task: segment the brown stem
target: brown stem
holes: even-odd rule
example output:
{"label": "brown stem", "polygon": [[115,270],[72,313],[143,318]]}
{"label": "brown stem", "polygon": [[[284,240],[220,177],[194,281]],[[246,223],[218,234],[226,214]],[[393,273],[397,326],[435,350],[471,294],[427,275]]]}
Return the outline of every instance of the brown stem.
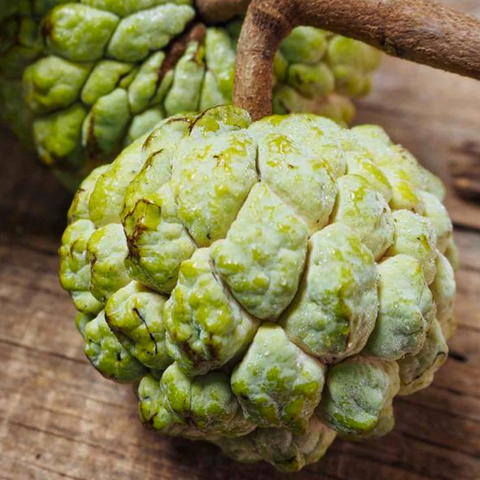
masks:
{"label": "brown stem", "polygon": [[367,43],[391,55],[474,78],[480,80],[480,21],[473,17],[448,8],[432,0],[251,0],[238,45],[234,102],[249,111],[255,120],[272,113],[273,59],[280,44],[295,26],[307,25],[332,31]]}
{"label": "brown stem", "polygon": [[191,26],[191,28],[171,42],[166,52],[165,58],[161,65],[157,75],[157,90],[160,85],[168,73],[172,70],[174,70],[177,64],[189,46],[190,42],[196,42],[200,46],[205,38],[206,32],[206,27],[200,23],[196,23]]}
{"label": "brown stem", "polygon": [[208,23],[212,24],[223,23],[228,21],[239,15],[243,14],[246,12],[251,0],[196,0],[196,8],[203,20]]}

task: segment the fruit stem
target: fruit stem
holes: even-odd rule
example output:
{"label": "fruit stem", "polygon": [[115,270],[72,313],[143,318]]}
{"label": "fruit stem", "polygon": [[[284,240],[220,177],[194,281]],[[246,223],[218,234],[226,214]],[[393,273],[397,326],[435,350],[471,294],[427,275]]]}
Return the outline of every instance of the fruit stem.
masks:
{"label": "fruit stem", "polygon": [[251,1],[252,0],[196,0],[196,8],[199,13],[201,18],[207,23],[214,24],[224,23],[239,15],[245,14]]}
{"label": "fruit stem", "polygon": [[[321,28],[365,42],[391,55],[480,80],[480,21],[472,16],[456,11],[431,0],[251,0],[238,45],[234,102],[249,111],[253,119],[259,119],[272,113],[273,60],[282,41],[295,27],[303,25]],[[218,9],[225,0],[204,0],[208,5],[217,4]]]}

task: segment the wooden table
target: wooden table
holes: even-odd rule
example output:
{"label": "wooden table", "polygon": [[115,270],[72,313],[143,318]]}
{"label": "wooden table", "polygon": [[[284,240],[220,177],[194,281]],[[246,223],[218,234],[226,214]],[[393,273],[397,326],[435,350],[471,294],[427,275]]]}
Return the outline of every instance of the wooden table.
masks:
{"label": "wooden table", "polygon": [[[397,425],[393,433],[379,440],[360,444],[337,441],[324,460],[293,477],[276,473],[267,465],[241,466],[222,457],[215,447],[203,444],[164,438],[144,430],[138,421],[134,397],[130,389],[104,380],[87,362],[82,351],[82,342],[73,325],[74,312],[69,299],[58,285],[56,252],[69,197],[44,170],[37,166],[6,131],[1,130],[0,253],[0,480],[159,480],[272,479],[289,478],[324,480],[480,480],[480,206],[460,200],[449,188],[448,206],[456,224],[456,238],[460,249],[462,266],[458,276],[459,293],[456,312],[461,326],[452,341],[450,358],[430,389],[395,401]],[[396,140],[412,150],[424,164],[448,180],[451,162],[480,164],[480,83],[388,58],[377,78],[374,93],[359,105],[358,122],[382,123]],[[480,16],[479,0],[449,0],[451,4]]]}

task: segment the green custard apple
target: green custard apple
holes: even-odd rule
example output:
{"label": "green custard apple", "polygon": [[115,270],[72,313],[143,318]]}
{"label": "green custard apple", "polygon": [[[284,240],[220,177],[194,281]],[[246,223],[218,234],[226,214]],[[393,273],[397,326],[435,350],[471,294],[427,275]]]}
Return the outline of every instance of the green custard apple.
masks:
{"label": "green custard apple", "polygon": [[448,355],[446,341],[455,331],[454,315],[456,251],[452,235],[452,223],[442,202],[445,191],[440,180],[422,167],[406,149],[394,144],[379,126],[359,126],[350,130],[326,118],[309,114],[276,115],[254,123],[243,109],[222,105],[198,114],[179,114],[161,122],[152,132],[134,141],[109,165],[96,168],[82,184],[69,211],[69,224],[62,239],[60,276],[78,311],[77,325],[84,338],[86,356],[105,378],[138,386],[141,420],[158,432],[217,443],[228,456],[243,462],[267,461],[281,471],[296,471],[322,457],[336,435],[357,441],[385,434],[394,427],[393,400],[396,395],[408,395],[428,386]]}
{"label": "green custard apple", "polygon": [[[161,120],[177,113],[202,110],[231,101],[234,77],[235,51],[241,22],[237,20],[220,27],[205,27],[197,17],[193,0],[17,0],[0,0],[0,113],[25,142],[34,145],[43,163],[52,168],[58,177],[73,189],[94,167],[111,161],[126,146],[151,129]],[[276,81],[274,107],[276,113],[303,112],[321,113],[342,122],[350,122],[355,109],[349,98],[365,95],[370,89],[372,72],[379,66],[380,56],[378,51],[362,43],[310,27],[302,27],[294,30],[282,45],[275,62]]]}

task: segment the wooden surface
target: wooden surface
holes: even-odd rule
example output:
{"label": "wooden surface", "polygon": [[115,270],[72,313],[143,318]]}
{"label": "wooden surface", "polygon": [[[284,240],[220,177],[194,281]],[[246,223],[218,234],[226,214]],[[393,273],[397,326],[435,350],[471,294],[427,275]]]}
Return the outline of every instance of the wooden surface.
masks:
{"label": "wooden surface", "polygon": [[[459,200],[449,188],[448,205],[457,227],[456,238],[460,248],[462,267],[458,275],[459,292],[456,312],[461,326],[451,342],[451,356],[430,389],[395,401],[397,425],[393,433],[379,440],[359,444],[337,441],[324,460],[294,476],[275,473],[268,465],[241,466],[222,457],[214,446],[164,438],[143,429],[137,418],[135,400],[129,388],[106,381],[88,364],[82,352],[82,342],[73,325],[73,310],[69,298],[58,285],[56,251],[69,199],[68,194],[20,148],[5,130],[0,130],[0,359],[0,480],[204,480],[273,480],[285,478],[315,480],[480,480],[480,205]],[[423,163],[448,180],[451,163],[466,165],[480,164],[480,83],[389,59],[378,76],[373,94],[359,105],[358,121],[383,124],[394,138],[414,152]],[[480,15],[480,2],[476,0],[451,0],[446,3]]]}

